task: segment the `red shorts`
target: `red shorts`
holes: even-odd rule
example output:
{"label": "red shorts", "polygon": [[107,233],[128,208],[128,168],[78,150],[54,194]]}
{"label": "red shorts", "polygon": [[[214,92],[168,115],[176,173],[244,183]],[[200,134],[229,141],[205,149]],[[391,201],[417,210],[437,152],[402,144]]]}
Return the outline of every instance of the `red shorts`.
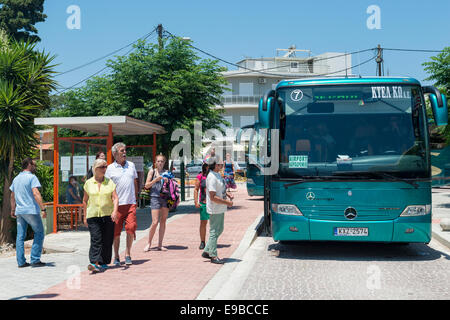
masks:
{"label": "red shorts", "polygon": [[115,222],[114,237],[120,236],[123,226],[125,221],[125,229],[127,234],[133,234],[135,238],[135,232],[137,228],[136,215],[136,204],[131,204],[127,205],[119,205],[118,209],[119,219]]}

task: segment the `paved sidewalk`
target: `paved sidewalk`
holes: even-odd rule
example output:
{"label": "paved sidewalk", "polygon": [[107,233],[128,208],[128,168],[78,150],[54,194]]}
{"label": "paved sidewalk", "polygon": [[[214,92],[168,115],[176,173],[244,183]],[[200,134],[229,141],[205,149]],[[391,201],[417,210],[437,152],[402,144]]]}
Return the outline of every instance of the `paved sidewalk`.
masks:
{"label": "paved sidewalk", "polygon": [[432,190],[432,199],[433,203],[432,214],[433,221],[432,226],[432,237],[437,240],[444,245],[450,248],[450,231],[442,231],[440,223],[443,218],[450,218],[450,186],[444,186],[446,187],[434,188]]}
{"label": "paved sidewalk", "polygon": [[[235,206],[225,215],[225,230],[219,241],[218,253],[226,262],[224,266],[215,265],[200,256],[198,231],[199,223],[199,214],[192,201],[183,202],[175,212],[169,215],[163,251],[142,252],[147,240],[151,217],[148,208],[138,211],[138,226],[137,237],[132,250],[133,265],[129,267],[124,266],[112,268],[103,273],[92,275],[86,269],[88,263],[89,233],[85,230],[58,233],[46,236],[44,246],[48,252],[42,256],[42,261],[48,263],[47,267],[18,269],[15,256],[0,259],[0,281],[1,285],[0,300],[11,299],[137,299],[191,300],[196,299],[227,299],[234,289],[237,281],[231,281],[245,276],[240,263],[250,244],[256,235],[256,229],[262,217],[263,203],[260,197],[248,197],[245,186],[241,184],[235,194]],[[450,232],[443,232],[438,224],[442,218],[450,218],[450,187],[433,188],[433,238],[450,247]],[[122,231],[121,243],[122,261],[126,234]],[[152,242],[154,247],[157,243],[158,229]]]}
{"label": "paved sidewalk", "polygon": [[[147,242],[148,230],[151,222],[150,209],[139,210],[137,238],[133,245],[132,252],[133,266],[112,267],[103,273],[91,274],[86,269],[88,263],[89,231],[63,232],[46,236],[44,247],[50,252],[42,256],[42,261],[48,263],[47,267],[18,269],[14,257],[0,259],[2,289],[0,293],[0,299],[123,299],[130,300],[137,299],[194,300],[217,272],[225,266],[231,269],[240,261],[238,252],[243,253],[256,233],[255,226],[260,219],[263,206],[262,201],[247,196],[245,185],[240,184],[235,194],[234,207],[227,212],[225,218],[225,229],[219,240],[218,251],[219,257],[225,259],[225,265],[214,265],[207,259],[202,258],[199,247],[199,214],[192,201],[183,202],[174,214],[169,215],[162,251],[142,252]],[[122,231],[121,243],[122,261],[126,233]],[[157,246],[158,228],[151,247]],[[242,239],[247,239],[245,244],[240,246]]]}

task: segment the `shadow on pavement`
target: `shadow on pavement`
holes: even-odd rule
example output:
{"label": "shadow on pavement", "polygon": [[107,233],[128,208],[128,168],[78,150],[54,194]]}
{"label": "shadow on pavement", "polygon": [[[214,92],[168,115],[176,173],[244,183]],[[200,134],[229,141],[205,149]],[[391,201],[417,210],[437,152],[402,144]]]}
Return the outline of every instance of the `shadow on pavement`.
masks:
{"label": "shadow on pavement", "polygon": [[227,248],[231,246],[230,244],[218,244],[217,246],[218,250],[220,248]]}
{"label": "shadow on pavement", "polygon": [[248,198],[245,200],[252,201],[262,201],[265,199],[263,197],[259,197],[257,198]]}
{"label": "shadow on pavement", "polygon": [[59,295],[60,294],[38,294],[36,295],[26,296],[22,296],[9,299],[9,300],[13,300],[30,299],[46,299],[53,298]]}
{"label": "shadow on pavement", "polygon": [[168,250],[185,250],[189,248],[187,246],[173,245],[166,245],[168,246],[163,246],[163,248],[166,248]]}
{"label": "shadow on pavement", "polygon": [[236,262],[240,262],[242,261],[241,259],[229,258],[223,258],[220,260],[223,260],[225,264],[230,263]]}
{"label": "shadow on pavement", "polygon": [[450,256],[440,251],[434,249],[425,244],[417,243],[413,243],[408,245],[402,244],[370,243],[365,243],[357,242],[349,243],[321,241],[304,242],[300,241],[290,241],[292,242],[273,243],[268,246],[268,250],[272,255],[282,259],[299,259],[322,260],[353,261],[431,261],[444,257],[450,261]]}

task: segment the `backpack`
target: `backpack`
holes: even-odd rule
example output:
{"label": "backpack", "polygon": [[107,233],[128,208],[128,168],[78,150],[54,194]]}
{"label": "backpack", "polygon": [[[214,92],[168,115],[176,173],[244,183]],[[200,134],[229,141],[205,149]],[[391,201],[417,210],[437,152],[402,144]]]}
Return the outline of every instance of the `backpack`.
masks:
{"label": "backpack", "polygon": [[169,209],[174,210],[178,205],[180,201],[180,193],[178,185],[175,179],[169,179],[167,183],[163,183],[160,193],[161,198],[166,200]]}

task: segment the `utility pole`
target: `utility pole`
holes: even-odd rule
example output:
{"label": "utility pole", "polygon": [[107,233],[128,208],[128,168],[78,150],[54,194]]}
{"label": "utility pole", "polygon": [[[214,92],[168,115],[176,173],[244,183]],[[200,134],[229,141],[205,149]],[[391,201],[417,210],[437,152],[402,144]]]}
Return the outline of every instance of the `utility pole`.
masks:
{"label": "utility pole", "polygon": [[162,38],[163,32],[163,28],[162,24],[160,24],[157,26],[158,38],[159,50],[161,51],[163,48],[163,43]]}
{"label": "utility pole", "polygon": [[382,54],[382,49],[380,45],[379,43],[377,48],[378,50],[376,61],[377,62],[377,66],[378,76],[380,76],[381,78],[382,72],[382,65],[383,61]]}

